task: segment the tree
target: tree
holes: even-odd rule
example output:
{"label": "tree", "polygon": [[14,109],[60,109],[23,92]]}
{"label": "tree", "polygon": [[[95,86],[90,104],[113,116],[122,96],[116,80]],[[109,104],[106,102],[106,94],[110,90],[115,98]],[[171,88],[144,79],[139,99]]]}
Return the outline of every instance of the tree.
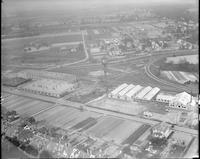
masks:
{"label": "tree", "polygon": [[28,122],[32,124],[36,123],[36,121],[34,117],[30,117],[29,119],[28,117]]}

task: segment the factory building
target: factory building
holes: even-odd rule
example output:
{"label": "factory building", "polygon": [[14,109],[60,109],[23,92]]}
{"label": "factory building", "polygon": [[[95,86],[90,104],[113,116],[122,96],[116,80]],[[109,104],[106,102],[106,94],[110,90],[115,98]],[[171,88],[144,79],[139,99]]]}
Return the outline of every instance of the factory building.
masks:
{"label": "factory building", "polygon": [[180,109],[191,110],[191,107],[195,105],[195,101],[193,99],[191,95],[185,92],[184,92],[177,94],[169,103],[169,107],[176,108]]}
{"label": "factory building", "polygon": [[107,97],[112,98],[118,98],[118,93],[123,89],[129,85],[125,83],[123,84],[122,84],[115,89],[107,95],[109,96]]}
{"label": "factory building", "polygon": [[17,76],[22,78],[29,79],[51,79],[60,80],[64,80],[70,83],[73,83],[77,81],[76,76],[70,74],[62,73],[52,72],[41,70],[36,70],[26,69],[28,70],[24,70],[17,73]]}
{"label": "factory building", "polygon": [[127,99],[126,98],[125,94],[135,87],[133,84],[131,84],[129,85],[121,91],[119,93],[119,98],[123,100]]}
{"label": "factory building", "polygon": [[143,99],[143,98],[146,94],[152,90],[152,87],[148,86],[149,87],[146,87],[139,92],[135,97],[135,99],[141,99],[139,100]]}
{"label": "factory building", "polygon": [[125,95],[126,96],[126,100],[133,101],[136,94],[142,90],[144,88],[142,86],[138,85],[136,86]]}
{"label": "factory building", "polygon": [[151,90],[151,91],[146,94],[143,99],[149,101],[151,100],[159,93],[160,89],[161,88],[155,87]]}
{"label": "factory building", "polygon": [[168,104],[171,100],[175,98],[175,95],[167,93],[160,92],[156,97],[156,100],[157,102],[166,103]]}
{"label": "factory building", "polygon": [[26,85],[21,86],[20,89],[25,91],[37,94],[48,96],[56,97],[58,98],[63,96],[74,90],[77,86],[77,84],[69,83],[65,81],[57,80],[47,79],[44,79],[40,80],[34,81],[30,83],[29,83]]}

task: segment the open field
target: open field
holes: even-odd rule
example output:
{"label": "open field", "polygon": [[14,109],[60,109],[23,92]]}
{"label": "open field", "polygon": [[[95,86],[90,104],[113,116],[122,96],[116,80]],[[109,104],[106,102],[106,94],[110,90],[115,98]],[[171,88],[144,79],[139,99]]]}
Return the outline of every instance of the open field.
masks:
{"label": "open field", "polygon": [[138,138],[139,137],[144,133],[146,133],[144,132],[152,126],[148,125],[142,124],[144,125],[142,125],[134,132],[125,140],[122,142],[123,145],[126,144],[132,145]]}
{"label": "open field", "polygon": [[[91,76],[91,73],[98,71],[101,71],[99,72],[103,71],[103,66],[97,66],[93,65],[95,66],[75,67],[71,67],[67,66],[65,67],[53,69],[51,71],[55,72],[59,72],[66,73],[74,74],[79,77],[83,77],[96,78],[102,78],[102,76]],[[112,70],[108,68],[107,73],[108,73],[107,77],[109,78],[110,77],[116,76],[114,75],[119,75],[119,72],[117,71]]]}
{"label": "open field", "polygon": [[[60,52],[60,48],[64,46],[67,48],[69,47],[73,47],[74,46],[72,43],[73,42],[77,43],[82,41],[82,37],[81,34],[75,34],[73,35],[64,35],[45,37],[31,37],[27,39],[18,39],[10,41],[2,41],[2,62],[6,64],[31,63],[54,63],[67,61],[71,62],[76,61],[82,59],[85,55],[83,50],[72,54],[68,54]],[[49,49],[45,50],[42,50],[34,52],[26,52],[25,53],[24,48],[28,45],[32,43],[36,43],[39,44],[44,43],[48,45],[49,45]],[[57,44],[62,44],[63,46],[55,47],[54,45]],[[67,43],[70,43],[70,45],[67,45]]]}
{"label": "open field", "polygon": [[[107,38],[111,38],[112,36],[112,32],[113,32],[111,28],[107,27],[105,28],[101,28],[95,29],[96,30],[94,33],[94,30],[94,29],[88,29],[87,30],[87,35],[86,40],[89,41],[98,39]],[[97,32],[95,32],[98,31],[98,35]]]}
{"label": "open field", "polygon": [[127,121],[124,120],[122,124],[121,124],[117,127],[112,130],[105,136],[103,138],[108,141],[114,140],[116,142],[114,143],[121,144],[121,142],[125,140],[128,136],[139,128],[142,124],[137,122],[133,122],[132,120],[132,122],[127,120]]}
{"label": "open field", "polygon": [[8,109],[9,110],[14,110],[20,114],[25,114],[30,116],[43,110],[53,107],[53,104],[51,103],[44,102],[27,98],[23,97],[15,96],[16,95],[11,95],[7,98],[6,98],[2,104],[2,106]]}
{"label": "open field", "polygon": [[116,118],[112,117],[104,117],[103,120],[90,129],[87,132],[93,136],[98,138],[102,138],[102,137],[107,135],[112,130],[119,126],[123,123],[123,120],[121,119]]}
{"label": "open field", "polygon": [[89,103],[89,105],[96,107],[102,108],[115,111],[122,112],[124,113],[137,115],[141,113],[141,112],[145,110],[145,108],[142,104],[135,102],[128,102],[120,100],[114,99],[110,99],[106,97],[105,98]]}
{"label": "open field", "polygon": [[150,129],[147,130],[136,140],[134,144],[138,146],[140,146],[146,141],[148,137],[151,133]]}
{"label": "open field", "polygon": [[90,117],[95,117],[95,118],[99,116],[99,114],[94,113],[86,111],[84,112],[80,112],[82,111],[73,108],[62,106],[57,106],[53,108],[40,114],[36,116],[35,116],[37,120],[46,120],[48,123],[53,125],[57,127],[62,127],[63,129],[67,129],[71,127],[73,128],[73,126],[86,119]]}

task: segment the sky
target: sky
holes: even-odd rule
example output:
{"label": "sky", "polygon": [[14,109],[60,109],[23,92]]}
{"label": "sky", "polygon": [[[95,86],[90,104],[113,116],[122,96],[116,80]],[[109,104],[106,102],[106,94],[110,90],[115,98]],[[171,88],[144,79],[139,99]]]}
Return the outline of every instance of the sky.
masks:
{"label": "sky", "polygon": [[180,4],[190,3],[194,4],[199,0],[4,0],[4,2],[2,6],[2,8],[7,10],[9,12],[21,11],[40,10],[51,10],[51,9],[55,10],[55,9],[59,10],[73,9],[83,9],[92,6],[100,6],[104,5],[111,6],[115,4],[116,5],[128,4],[143,5],[145,4],[147,6],[150,4],[172,4],[177,5],[177,3]]}

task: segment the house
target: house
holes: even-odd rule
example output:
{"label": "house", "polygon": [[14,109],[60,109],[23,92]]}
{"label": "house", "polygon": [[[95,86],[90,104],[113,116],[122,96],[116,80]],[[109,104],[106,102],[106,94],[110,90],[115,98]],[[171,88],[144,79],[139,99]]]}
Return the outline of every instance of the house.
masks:
{"label": "house", "polygon": [[180,109],[191,110],[192,96],[189,94],[185,92],[184,92],[177,94],[169,103],[169,107],[177,108]]}
{"label": "house", "polygon": [[168,138],[171,133],[172,133],[171,126],[171,125],[164,122],[161,123],[152,128],[152,134],[154,137],[163,138]]}

